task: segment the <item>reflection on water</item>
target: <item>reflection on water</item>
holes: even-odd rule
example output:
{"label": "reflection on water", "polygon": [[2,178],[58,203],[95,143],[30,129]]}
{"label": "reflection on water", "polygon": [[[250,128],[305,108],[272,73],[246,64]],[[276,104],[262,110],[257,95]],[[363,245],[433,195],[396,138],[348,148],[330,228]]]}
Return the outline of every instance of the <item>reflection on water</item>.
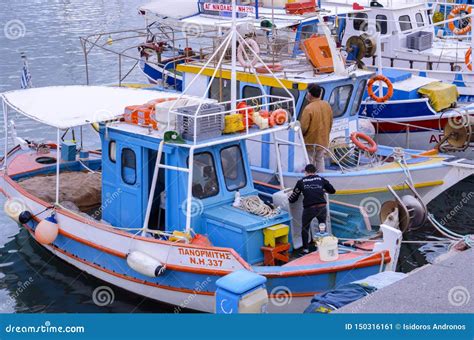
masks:
{"label": "reflection on water", "polygon": [[[25,52],[28,57],[34,86],[85,84],[85,67],[79,37],[98,32],[140,27],[144,25],[136,10],[142,0],[16,0],[0,2],[0,91],[19,89],[21,64],[20,52]],[[64,263],[36,244],[28,234],[5,216],[2,211],[0,215],[0,312],[172,312],[172,308],[113,287],[114,302],[101,308],[93,302],[93,291],[105,283]],[[446,246],[442,244],[429,245],[411,244],[404,246],[400,259],[400,270],[408,271],[425,263],[446,250]],[[118,62],[96,50],[91,55],[90,75],[92,83],[110,83],[116,81]],[[430,209],[439,219],[449,213],[447,206],[455,206],[466,193],[474,191],[474,178],[470,178],[430,204]],[[16,115],[12,115],[20,137],[37,140],[55,140],[55,132]],[[473,211],[474,201],[469,203],[446,224],[461,233],[472,231],[473,225],[472,217],[467,213]],[[422,240],[427,239],[440,240],[439,236],[434,236],[431,227],[408,234],[410,240]],[[84,130],[85,135],[92,145],[98,141],[91,129]],[[141,74],[136,72],[131,78],[143,82]],[[0,138],[0,150],[3,150],[3,139]],[[0,203],[3,207],[4,201],[1,197]],[[4,134],[1,125],[0,136]]]}

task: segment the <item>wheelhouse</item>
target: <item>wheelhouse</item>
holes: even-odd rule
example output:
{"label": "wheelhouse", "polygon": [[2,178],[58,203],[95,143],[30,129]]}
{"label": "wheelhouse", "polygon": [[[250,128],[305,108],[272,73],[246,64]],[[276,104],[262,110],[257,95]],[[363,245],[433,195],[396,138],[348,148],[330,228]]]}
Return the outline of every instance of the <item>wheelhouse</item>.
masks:
{"label": "wheelhouse", "polygon": [[[238,90],[237,97],[244,100],[266,93],[275,96],[288,97],[290,92],[296,108],[286,107],[298,119],[308,103],[306,97],[308,84],[317,83],[323,88],[323,99],[329,102],[333,110],[334,116],[334,121],[331,139],[339,137],[349,138],[351,133],[358,130],[358,113],[363,97],[367,82],[372,73],[361,70],[354,70],[349,77],[338,76],[333,74],[316,74],[312,71],[302,72],[293,75],[289,69],[288,73],[277,74],[280,82],[275,81],[270,77],[263,75],[251,75],[242,71],[238,72]],[[211,84],[213,69],[208,69],[198,75],[201,66],[196,63],[179,65],[178,69],[183,75],[184,89],[188,86],[191,81],[198,85],[188,89],[188,93],[202,96],[202,89],[210,85],[207,97],[218,100],[228,100],[230,96],[230,73],[226,70],[217,73]],[[250,155],[250,162],[252,166],[264,169],[275,169],[277,164],[275,142],[271,135],[267,134],[256,140],[247,141],[248,147],[254,151]],[[292,172],[299,172],[305,165],[304,157],[296,150],[295,145],[285,144],[280,147],[283,171]],[[295,143],[299,142],[293,131],[279,132],[277,138],[288,140]],[[263,105],[272,104],[258,102],[257,105]]]}

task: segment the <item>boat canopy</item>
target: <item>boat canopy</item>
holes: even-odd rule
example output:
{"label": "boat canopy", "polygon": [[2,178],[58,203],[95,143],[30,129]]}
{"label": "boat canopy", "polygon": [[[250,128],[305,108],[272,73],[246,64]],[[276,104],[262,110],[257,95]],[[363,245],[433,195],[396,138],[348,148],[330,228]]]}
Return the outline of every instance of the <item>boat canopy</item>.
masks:
{"label": "boat canopy", "polygon": [[198,4],[196,0],[162,0],[158,1],[154,1],[140,6],[138,10],[144,13],[159,14],[163,16],[172,18],[177,19],[181,19],[195,15],[199,14]]}
{"label": "boat canopy", "polygon": [[122,115],[126,106],[142,104],[153,99],[169,97],[169,93],[159,91],[127,88],[100,86],[52,86],[46,87],[17,90],[3,93],[1,96],[5,104],[20,114],[47,125],[61,129],[65,129],[114,119]]}

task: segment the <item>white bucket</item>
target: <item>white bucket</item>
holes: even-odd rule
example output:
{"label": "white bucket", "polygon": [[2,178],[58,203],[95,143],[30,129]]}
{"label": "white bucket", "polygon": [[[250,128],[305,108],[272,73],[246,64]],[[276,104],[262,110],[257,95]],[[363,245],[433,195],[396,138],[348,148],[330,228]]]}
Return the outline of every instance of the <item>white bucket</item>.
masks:
{"label": "white bucket", "polygon": [[321,238],[318,243],[318,249],[320,257],[321,260],[327,262],[333,261],[337,260],[339,255],[338,252],[338,240],[336,237],[332,236],[328,236]]}

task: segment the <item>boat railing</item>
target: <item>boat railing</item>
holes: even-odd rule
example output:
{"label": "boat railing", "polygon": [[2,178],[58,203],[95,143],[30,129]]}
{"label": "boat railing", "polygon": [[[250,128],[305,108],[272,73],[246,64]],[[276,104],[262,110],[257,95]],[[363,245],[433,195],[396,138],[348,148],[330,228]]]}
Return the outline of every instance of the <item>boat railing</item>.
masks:
{"label": "boat railing", "polygon": [[[168,113],[168,126],[165,130],[170,130],[174,129],[181,133],[185,130],[188,137],[186,146],[200,146],[212,143],[223,143],[234,140],[247,139],[265,134],[272,133],[279,130],[285,130],[296,126],[294,112],[294,102],[293,98],[265,94],[260,96],[250,97],[245,99],[246,104],[245,107],[237,107],[236,112],[232,110],[232,100],[215,103],[211,103],[203,100],[198,105],[184,106],[177,108],[171,107]],[[206,134],[209,134],[209,127],[214,130],[219,136],[222,131],[217,131],[221,126],[227,115],[239,115],[239,119],[246,121],[251,120],[253,112],[261,112],[263,110],[269,113],[276,111],[278,109],[283,109],[286,115],[285,120],[279,123],[272,124],[265,128],[251,127],[250,124],[244,124],[244,130],[237,131],[225,134],[215,140],[207,138],[203,138],[203,126],[205,126]],[[176,116],[174,120],[170,117]],[[207,110],[210,106],[212,110]]]}
{"label": "boat railing", "polygon": [[[170,73],[177,72],[175,67],[169,67],[170,64],[200,60],[204,59],[205,55],[213,50],[212,40],[217,34],[217,30],[211,30],[200,32],[197,38],[170,27],[156,23],[154,23],[144,28],[95,33],[84,37],[80,37],[85,62],[86,74],[86,83],[89,85],[91,81],[91,63],[90,58],[104,51],[106,55],[114,55],[118,63],[118,85],[120,86],[140,63],[146,60],[140,53],[140,49],[146,48],[146,44],[162,44],[166,49],[166,58],[153,60],[152,58],[145,61],[149,64],[162,68],[168,67]],[[183,53],[190,48],[192,49],[192,53]],[[158,57],[162,55],[158,52],[156,52]]]}
{"label": "boat railing", "polygon": [[[372,118],[364,118],[369,120],[374,126],[376,132],[374,138],[377,143],[379,142],[380,130],[380,124],[387,124],[387,123],[400,126],[404,128],[405,140],[405,148],[411,148],[410,144],[411,142],[411,133],[415,130],[419,131],[421,130],[426,132],[430,132],[434,133],[439,134],[442,129],[441,122],[439,123],[440,127],[439,129],[430,128],[408,123],[396,121],[388,119]],[[438,138],[438,136],[435,137]]]}
{"label": "boat railing", "polygon": [[[336,143],[332,143],[328,148],[319,144],[313,144],[305,143],[304,146],[308,153],[309,159],[312,159],[312,153],[311,148],[318,148],[325,151],[325,159],[328,159],[332,166],[336,166],[336,171],[343,173],[347,173],[361,170],[362,167],[379,165],[380,161],[376,155],[367,154],[365,158],[366,162],[362,163],[364,152],[355,147],[355,145],[348,138],[342,137],[338,137]],[[300,143],[284,140],[276,137],[273,141],[249,138],[249,141],[274,146],[276,150],[275,154],[281,154],[281,147],[301,147]]]}

